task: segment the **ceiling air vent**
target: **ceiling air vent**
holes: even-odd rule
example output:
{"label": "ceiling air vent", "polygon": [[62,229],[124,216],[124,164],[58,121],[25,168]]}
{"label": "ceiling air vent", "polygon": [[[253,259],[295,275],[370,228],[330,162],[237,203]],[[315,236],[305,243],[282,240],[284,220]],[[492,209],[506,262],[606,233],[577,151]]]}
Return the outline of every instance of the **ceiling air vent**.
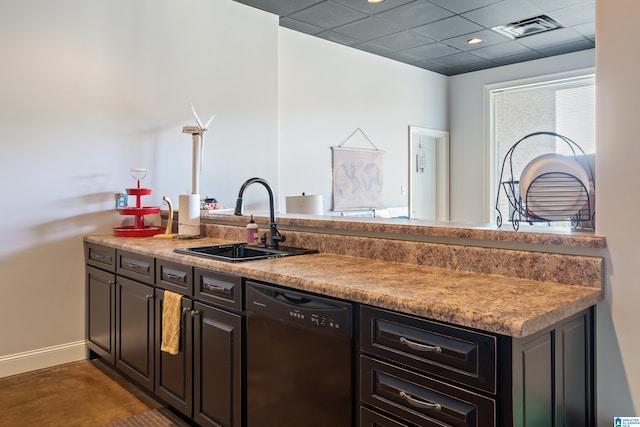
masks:
{"label": "ceiling air vent", "polygon": [[516,39],[556,29],[562,27],[559,23],[548,16],[544,15],[530,18],[524,20],[508,24],[497,26],[491,29],[512,39]]}

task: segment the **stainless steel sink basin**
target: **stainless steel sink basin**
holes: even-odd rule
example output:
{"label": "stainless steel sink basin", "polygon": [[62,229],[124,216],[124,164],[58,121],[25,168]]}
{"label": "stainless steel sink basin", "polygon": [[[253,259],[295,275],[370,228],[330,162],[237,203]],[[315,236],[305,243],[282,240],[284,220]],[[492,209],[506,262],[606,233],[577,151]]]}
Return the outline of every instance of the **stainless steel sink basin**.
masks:
{"label": "stainless steel sink basin", "polygon": [[281,246],[277,249],[252,246],[244,243],[216,245],[195,247],[174,250],[175,252],[185,254],[220,260],[234,262],[246,261],[299,255],[317,253],[317,250]]}

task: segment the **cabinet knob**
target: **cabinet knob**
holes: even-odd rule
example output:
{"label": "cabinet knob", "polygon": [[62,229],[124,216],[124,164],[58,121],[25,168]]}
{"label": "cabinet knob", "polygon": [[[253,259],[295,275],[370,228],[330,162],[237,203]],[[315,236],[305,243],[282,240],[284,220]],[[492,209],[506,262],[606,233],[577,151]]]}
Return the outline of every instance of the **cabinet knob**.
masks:
{"label": "cabinet knob", "polygon": [[194,317],[200,314],[199,311],[195,310],[192,310],[191,312],[191,316]]}
{"label": "cabinet knob", "polygon": [[148,299],[152,299],[153,297],[153,295],[151,294],[147,294],[145,297]]}
{"label": "cabinet knob", "polygon": [[111,286],[114,285],[115,285],[115,281],[111,280],[110,280],[106,283]]}

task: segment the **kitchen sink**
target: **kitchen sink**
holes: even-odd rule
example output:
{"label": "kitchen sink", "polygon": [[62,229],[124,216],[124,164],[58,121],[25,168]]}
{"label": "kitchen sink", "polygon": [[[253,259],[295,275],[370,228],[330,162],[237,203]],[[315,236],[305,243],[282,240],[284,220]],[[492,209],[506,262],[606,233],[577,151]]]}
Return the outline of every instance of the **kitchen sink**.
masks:
{"label": "kitchen sink", "polygon": [[174,251],[178,253],[191,255],[220,260],[231,262],[236,262],[274,258],[316,253],[318,253],[318,250],[280,246],[278,249],[255,246],[244,243],[229,244],[205,246],[175,249]]}

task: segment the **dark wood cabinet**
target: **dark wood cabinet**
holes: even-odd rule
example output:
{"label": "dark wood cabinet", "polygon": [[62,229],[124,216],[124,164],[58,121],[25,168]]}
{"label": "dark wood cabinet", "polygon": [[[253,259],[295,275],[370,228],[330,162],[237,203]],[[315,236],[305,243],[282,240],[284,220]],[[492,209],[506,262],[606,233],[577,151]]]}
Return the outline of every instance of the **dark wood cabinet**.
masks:
{"label": "dark wood cabinet", "polygon": [[551,327],[525,338],[515,338],[491,334],[371,307],[362,306],[360,314],[361,318],[359,370],[360,380],[360,426],[475,426],[479,427],[572,426],[594,426],[594,383],[593,308],[584,311]]}
{"label": "dark wood cabinet", "polygon": [[156,268],[155,283],[157,287],[181,294],[190,297],[193,295],[193,267],[184,265],[169,261],[157,259],[156,262]]}
{"label": "dark wood cabinet", "polygon": [[360,419],[360,426],[365,427],[409,427],[409,424],[400,422],[380,413],[371,410],[365,407],[361,407],[359,415]]}
{"label": "dark wood cabinet", "polygon": [[116,272],[118,275],[123,276],[149,284],[154,284],[155,280],[155,259],[152,257],[125,251],[117,250],[116,253]]}
{"label": "dark wood cabinet", "polygon": [[[354,398],[359,426],[364,427],[473,426],[477,427],[576,426],[595,426],[594,345],[594,307],[590,308],[528,337],[514,338],[373,307],[361,305],[353,316],[359,323],[356,357],[351,361],[357,369],[358,391]],[[138,384],[201,426],[240,427],[246,424],[245,404],[246,360],[246,319],[243,305],[245,284],[242,278],[86,242],[87,348]],[[180,353],[174,356],[160,350],[165,289],[182,294]]]}
{"label": "dark wood cabinet", "polygon": [[87,332],[87,344],[88,348],[110,363],[115,364],[115,318],[116,314],[115,303],[115,274],[110,272],[87,266],[86,269],[86,290],[87,312],[86,330]]}
{"label": "dark wood cabinet", "polygon": [[155,394],[168,404],[188,417],[193,417],[193,339],[193,320],[192,315],[193,303],[191,299],[183,297],[181,301],[181,308],[179,350],[178,354],[174,355],[161,351],[162,333],[162,318],[164,303],[164,290],[156,288],[155,293],[156,314],[155,365]]}
{"label": "dark wood cabinet", "polygon": [[501,371],[505,383],[500,394],[503,397],[500,426],[595,426],[594,347],[594,309],[590,308],[555,325],[526,338],[520,339],[506,338],[504,363],[505,369]]}
{"label": "dark wood cabinet", "polygon": [[116,325],[116,356],[115,365],[119,370],[150,391],[154,391],[154,291],[152,287],[120,276],[116,276],[116,304],[117,308]]}
{"label": "dark wood cabinet", "polygon": [[233,313],[198,302],[194,302],[194,421],[203,426],[241,427],[242,423],[242,371],[242,350],[243,320],[241,315]]}
{"label": "dark wood cabinet", "polygon": [[194,268],[194,295],[195,299],[237,312],[242,310],[243,294],[242,278],[237,276],[212,271],[199,268]]}
{"label": "dark wood cabinet", "polygon": [[[497,339],[493,335],[363,305],[360,311],[361,320],[359,369],[360,377],[360,400],[362,404],[397,417],[399,421],[410,426],[430,426],[487,427],[496,425],[496,398],[492,395],[496,386],[496,357]],[[372,425],[365,420],[361,420],[361,425]]]}

